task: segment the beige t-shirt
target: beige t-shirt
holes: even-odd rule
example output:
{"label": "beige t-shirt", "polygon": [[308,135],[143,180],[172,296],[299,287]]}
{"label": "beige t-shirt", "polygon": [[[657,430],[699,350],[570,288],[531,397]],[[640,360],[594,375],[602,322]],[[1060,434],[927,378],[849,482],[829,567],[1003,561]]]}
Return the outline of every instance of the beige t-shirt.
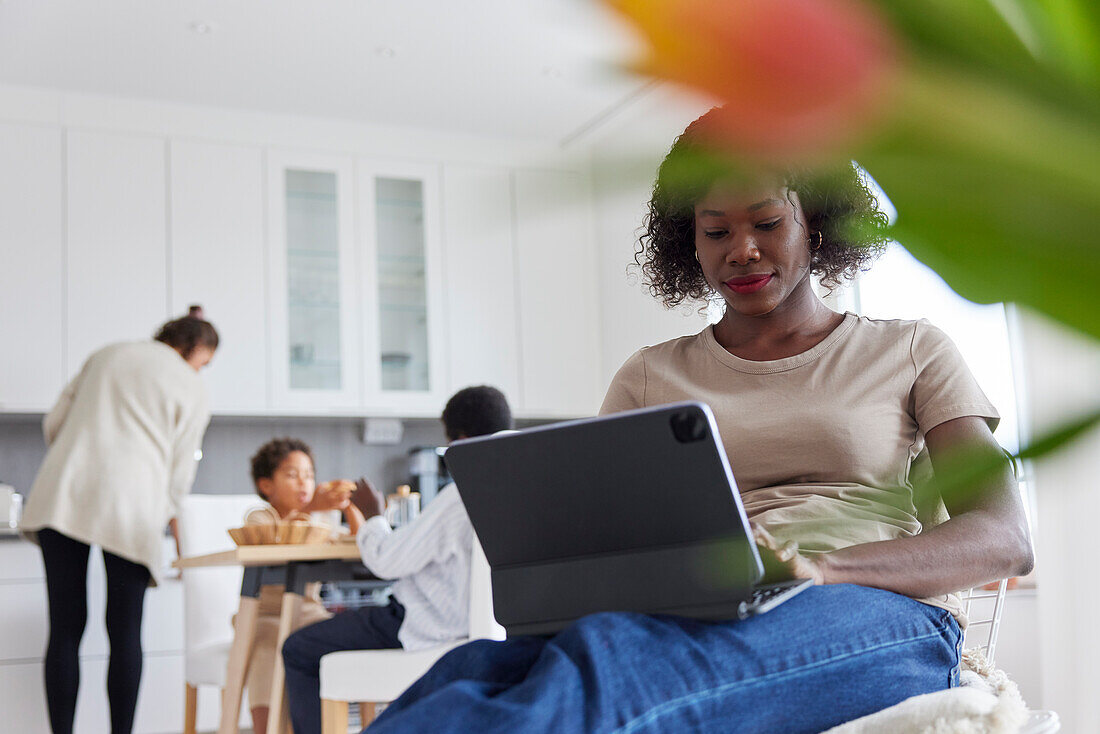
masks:
{"label": "beige t-shirt", "polygon": [[[701,332],[639,350],[626,361],[611,382],[600,414],[687,400],[703,401],[712,408],[748,518],[767,527],[779,541],[795,540],[807,555],[853,545],[916,535],[922,528],[913,499],[912,474],[929,470],[923,435],[942,422],[965,416],[983,417],[994,429],[999,417],[947,335],[926,321],[875,320],[848,313],[840,325],[818,345],[796,356],[770,361],[750,361],[734,356],[717,343],[711,326]],[[920,600],[950,611],[965,625],[958,600],[952,595]]]}

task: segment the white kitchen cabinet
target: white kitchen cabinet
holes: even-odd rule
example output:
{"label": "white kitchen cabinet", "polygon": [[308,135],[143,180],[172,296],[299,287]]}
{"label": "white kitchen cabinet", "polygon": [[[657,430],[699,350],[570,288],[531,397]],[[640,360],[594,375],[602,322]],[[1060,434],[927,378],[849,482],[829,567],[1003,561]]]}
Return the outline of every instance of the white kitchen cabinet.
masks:
{"label": "white kitchen cabinet", "polygon": [[0,583],[20,582],[44,579],[45,575],[40,549],[37,545],[15,538],[0,540]]}
{"label": "white kitchen cabinet", "polygon": [[[0,703],[3,719],[3,732],[50,732],[43,681],[43,665],[41,659],[29,661],[13,661],[0,664]],[[88,678],[84,676],[82,689],[89,689]],[[81,712],[80,703],[78,698],[78,716]],[[86,695],[85,690],[81,690],[81,697]],[[106,710],[106,700],[101,706]],[[95,729],[83,729],[88,732]],[[109,724],[104,730],[109,731]]]}
{"label": "white kitchen cabinet", "polygon": [[66,379],[63,353],[64,335],[63,193],[62,133],[55,128],[0,124],[0,343],[5,345],[5,357],[0,360],[0,411],[45,411],[53,404]]}
{"label": "white kitchen cabinet", "polygon": [[5,632],[0,638],[0,661],[43,658],[48,634],[48,613],[46,589],[44,579],[37,580],[9,582],[0,581],[0,626]]}
{"label": "white kitchen cabinet", "polygon": [[167,298],[166,149],[164,138],[79,131],[68,131],[66,140],[67,186],[67,374],[75,374],[89,354],[107,344],[122,340],[150,339],[169,314]]}
{"label": "white kitchen cabinet", "polygon": [[277,413],[285,410],[318,413],[353,411],[361,406],[362,384],[360,365],[358,264],[353,226],[353,162],[347,157],[269,151],[267,158],[268,244],[268,284],[272,407]]}
{"label": "white kitchen cabinet", "polygon": [[364,300],[363,342],[364,352],[365,405],[368,411],[376,409],[399,412],[437,414],[446,396],[447,336],[443,310],[444,304],[439,194],[439,171],[437,166],[360,160],[357,165],[357,186],[359,194],[359,232]]}
{"label": "white kitchen cabinet", "polygon": [[[183,730],[184,660],[181,653],[167,655],[148,655],[144,661],[142,678],[134,724],[134,734],[162,734]],[[41,660],[0,664],[0,688],[4,691],[3,732],[50,732],[43,682],[43,665]],[[78,695],[74,730],[80,732],[110,732],[110,716],[105,687],[108,659],[102,656],[81,659],[81,683]],[[209,715],[201,719],[207,731],[217,727]],[[214,707],[207,705],[207,714]]]}
{"label": "white kitchen cabinet", "polygon": [[[20,540],[0,540],[0,627],[6,634],[0,636],[0,709],[4,717],[0,731],[36,732],[49,730],[44,694],[42,664],[48,633],[47,595],[40,551],[36,545]],[[183,694],[183,614],[182,583],[168,575],[159,586],[146,592],[142,631],[144,666],[135,724],[136,734],[158,734],[182,729]],[[104,688],[109,648],[104,626],[106,584],[101,552],[96,547],[90,554],[87,586],[88,620],[80,649],[81,683],[76,715],[76,731],[109,731],[109,712]],[[216,727],[216,704],[208,701],[201,719],[208,730]],[[166,537],[163,550],[165,560],[174,557],[174,544]]]}
{"label": "white kitchen cabinet", "polygon": [[599,387],[599,303],[597,289],[597,254],[592,242],[591,207],[588,182],[581,174],[564,171],[540,170],[517,170],[514,175],[514,188],[517,273],[516,285],[520,324],[521,414],[564,417],[594,415],[598,410],[601,398]]}
{"label": "white kitchen cabinet", "polygon": [[172,314],[184,315],[191,304],[202,304],[206,316],[219,331],[220,343],[215,358],[202,375],[209,389],[211,409],[217,414],[263,413],[268,405],[268,364],[267,313],[265,298],[264,197],[263,153],[259,148],[201,143],[172,141],[170,149],[170,261]]}
{"label": "white kitchen cabinet", "polygon": [[450,392],[472,385],[487,384],[499,388],[516,408],[520,397],[519,356],[513,231],[511,178],[507,170],[448,165],[443,172],[444,271],[446,284],[446,321],[449,351]]}
{"label": "white kitchen cabinet", "polygon": [[399,162],[173,139],[150,135],[0,123],[0,338],[20,355],[0,363],[0,412],[44,411],[92,352],[117,340],[150,339],[159,325],[199,302],[223,337],[219,352],[204,375],[215,414],[331,415],[344,414],[437,415],[449,393],[481,382],[501,387],[520,416],[561,417],[590,414],[599,406],[599,305],[587,178],[575,172]]}

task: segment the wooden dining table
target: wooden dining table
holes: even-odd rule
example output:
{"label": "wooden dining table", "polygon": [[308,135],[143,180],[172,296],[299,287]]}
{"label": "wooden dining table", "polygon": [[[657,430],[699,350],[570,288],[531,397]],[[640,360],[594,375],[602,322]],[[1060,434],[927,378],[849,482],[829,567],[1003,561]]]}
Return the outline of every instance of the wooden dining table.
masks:
{"label": "wooden dining table", "polygon": [[[238,734],[241,703],[259,612],[260,590],[263,585],[275,584],[284,586],[278,629],[277,650],[281,650],[284,640],[299,627],[299,613],[307,583],[374,578],[362,565],[358,548],[353,539],[317,544],[242,545],[232,550],[183,558],[172,564],[177,568],[184,569],[219,566],[243,566],[243,573],[239,609],[234,621],[234,636],[229,655],[218,734]],[[267,734],[289,734],[290,728],[285,689],[285,672],[281,655],[276,654],[273,674]]]}

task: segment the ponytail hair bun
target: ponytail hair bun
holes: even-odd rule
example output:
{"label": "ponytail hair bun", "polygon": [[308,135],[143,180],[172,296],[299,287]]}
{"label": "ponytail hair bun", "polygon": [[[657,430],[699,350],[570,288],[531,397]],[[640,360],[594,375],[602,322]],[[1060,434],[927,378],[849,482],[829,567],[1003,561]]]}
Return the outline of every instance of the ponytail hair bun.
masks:
{"label": "ponytail hair bun", "polygon": [[153,339],[166,344],[179,352],[184,359],[188,359],[196,347],[203,346],[215,351],[219,343],[219,336],[213,325],[205,319],[204,310],[199,304],[189,306],[188,315],[166,322],[159,330]]}

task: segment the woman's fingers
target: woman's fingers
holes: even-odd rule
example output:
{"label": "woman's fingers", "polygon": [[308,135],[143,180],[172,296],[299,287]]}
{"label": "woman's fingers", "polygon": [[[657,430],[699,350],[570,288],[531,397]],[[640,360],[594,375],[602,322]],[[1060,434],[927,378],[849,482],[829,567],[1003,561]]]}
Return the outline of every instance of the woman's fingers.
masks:
{"label": "woman's fingers", "polygon": [[788,562],[795,558],[798,554],[798,544],[794,541],[787,541],[775,552],[780,561]]}
{"label": "woman's fingers", "polygon": [[762,526],[755,523],[750,523],[754,538],[757,544],[772,551],[780,561],[788,562],[795,558],[798,554],[799,549],[796,541],[791,540],[781,543]]}
{"label": "woman's fingers", "polygon": [[750,523],[755,542],[759,545],[774,551],[778,551],[779,547],[778,541],[761,525],[754,523]]}

